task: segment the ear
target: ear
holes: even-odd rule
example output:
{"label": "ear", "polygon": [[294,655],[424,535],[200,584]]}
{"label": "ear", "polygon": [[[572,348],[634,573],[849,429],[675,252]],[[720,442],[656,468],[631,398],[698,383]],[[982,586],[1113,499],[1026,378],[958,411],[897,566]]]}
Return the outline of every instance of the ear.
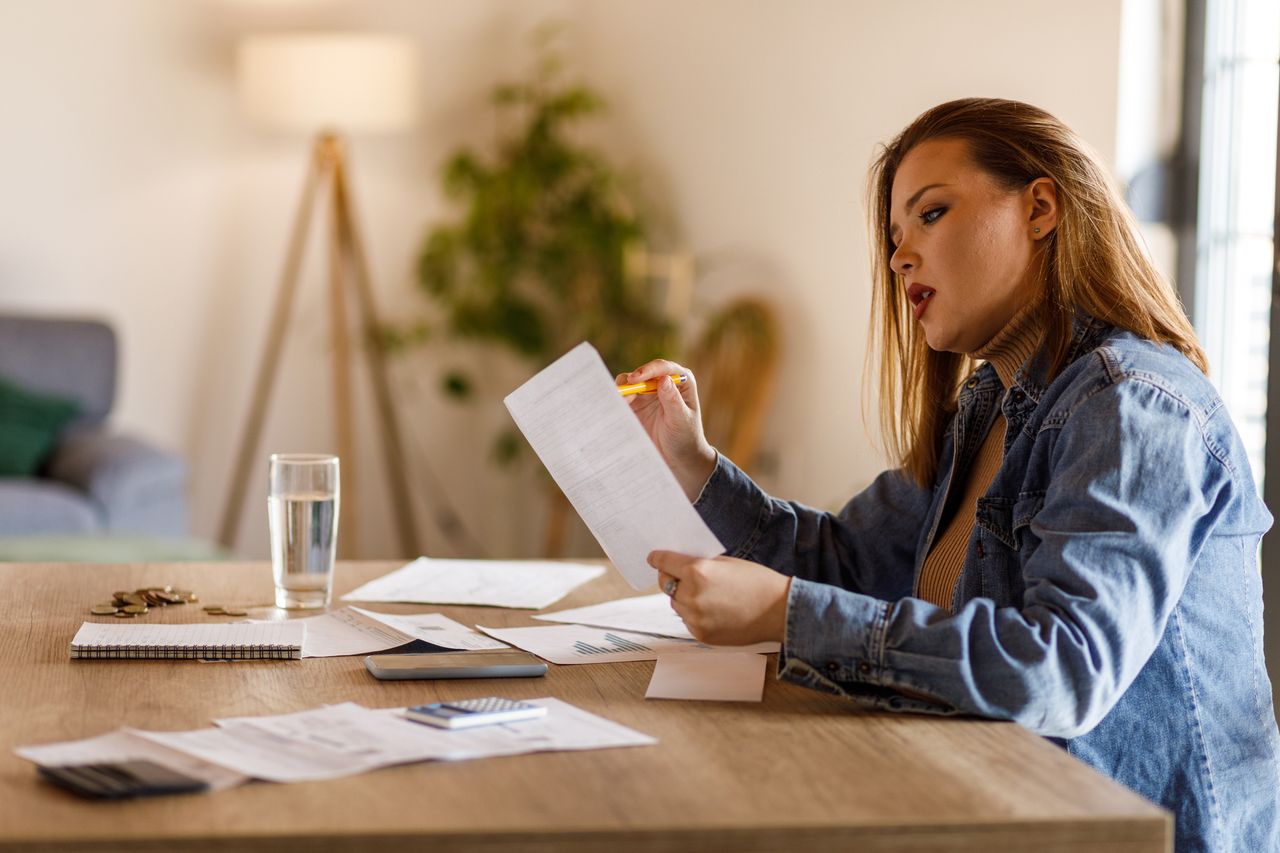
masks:
{"label": "ear", "polygon": [[1032,181],[1023,191],[1029,235],[1033,240],[1038,241],[1048,237],[1058,225],[1059,213],[1056,185],[1053,180],[1047,177],[1040,177]]}

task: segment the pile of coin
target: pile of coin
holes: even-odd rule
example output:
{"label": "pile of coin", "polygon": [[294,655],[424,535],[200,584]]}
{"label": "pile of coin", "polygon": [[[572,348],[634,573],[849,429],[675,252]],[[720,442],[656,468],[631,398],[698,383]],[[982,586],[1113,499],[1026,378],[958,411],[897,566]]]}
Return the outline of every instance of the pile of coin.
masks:
{"label": "pile of coin", "polygon": [[194,592],[187,590],[176,590],[166,584],[166,586],[140,588],[133,591],[114,591],[112,601],[95,604],[90,610],[91,614],[101,616],[114,616],[118,618],[133,618],[148,613],[150,607],[161,607],[199,601],[198,596]]}
{"label": "pile of coin", "polygon": [[203,609],[206,614],[212,616],[219,616],[242,617],[247,616],[247,611],[242,609],[232,608],[226,608],[222,606],[211,605],[213,606],[205,606]]}

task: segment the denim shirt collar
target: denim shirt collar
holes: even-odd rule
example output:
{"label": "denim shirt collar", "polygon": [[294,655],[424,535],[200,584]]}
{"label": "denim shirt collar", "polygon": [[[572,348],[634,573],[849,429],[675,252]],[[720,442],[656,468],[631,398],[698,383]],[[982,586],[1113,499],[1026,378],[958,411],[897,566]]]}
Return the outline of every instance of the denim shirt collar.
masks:
{"label": "denim shirt collar", "polygon": [[[1034,409],[1045,393],[1051,381],[1049,374],[1051,354],[1042,346],[1015,371],[1011,387],[1007,390],[1005,406],[1012,404],[1015,410],[1021,408]],[[1104,337],[1110,328],[1107,324],[1078,310],[1073,319],[1072,341],[1064,365],[1072,363]],[[1002,386],[993,366],[984,362],[961,387],[957,402],[961,410],[969,408],[975,400],[998,392]]]}
{"label": "denim shirt collar", "polygon": [[[1006,419],[1005,451],[1039,404],[1050,383],[1051,354],[1042,346],[1014,372],[1010,388],[1004,389],[994,367],[989,363],[983,363],[963,384],[957,397],[957,414],[952,423],[954,451],[961,459],[968,459],[977,449],[977,444],[988,432],[998,412]],[[1080,311],[1074,316],[1072,340],[1064,366],[1094,348],[1110,329],[1108,325]]]}

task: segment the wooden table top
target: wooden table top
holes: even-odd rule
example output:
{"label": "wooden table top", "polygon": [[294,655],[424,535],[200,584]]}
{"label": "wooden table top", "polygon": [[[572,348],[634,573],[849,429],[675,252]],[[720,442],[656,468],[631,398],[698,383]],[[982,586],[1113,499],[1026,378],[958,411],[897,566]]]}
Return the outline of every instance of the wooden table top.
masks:
{"label": "wooden table top", "polygon": [[[657,738],[657,746],[414,764],[332,781],[287,785],[253,783],[211,794],[110,803],[84,801],[39,780],[32,764],[12,754],[16,746],[82,738],[126,726],[156,731],[204,728],[213,718],[290,712],[344,700],[382,708],[493,694],[492,681],[378,682],[365,672],[362,657],[231,663],[188,661],[70,661],[67,644],[93,604],[121,589],[167,584],[196,591],[204,604],[251,604],[271,601],[271,572],[265,563],[177,565],[0,564],[0,683],[3,687],[0,745],[0,849],[335,850],[526,851],[828,850],[907,851],[1166,851],[1172,846],[1169,815],[1015,724],[863,712],[849,703],[774,680],[771,666],[762,704],[644,700],[653,662],[556,666],[543,678],[505,680],[499,692],[517,699],[553,696]],[[467,625],[513,626],[537,624],[526,610],[374,604],[369,608],[393,613],[438,610]],[[634,593],[612,570],[548,609],[576,607]],[[346,563],[338,566],[335,596],[394,568],[400,563]],[[216,621],[193,605],[151,610],[148,622]]]}

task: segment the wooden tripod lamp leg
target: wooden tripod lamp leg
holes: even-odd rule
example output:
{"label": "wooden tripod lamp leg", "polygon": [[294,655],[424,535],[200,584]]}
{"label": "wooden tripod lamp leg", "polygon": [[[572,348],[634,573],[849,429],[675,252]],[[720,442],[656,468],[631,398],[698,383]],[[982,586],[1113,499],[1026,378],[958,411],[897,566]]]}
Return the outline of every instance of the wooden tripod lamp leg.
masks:
{"label": "wooden tripod lamp leg", "polygon": [[334,419],[337,450],[341,463],[344,498],[340,507],[340,534],[338,538],[339,557],[346,559],[359,552],[359,524],[360,506],[353,420],[354,416],[352,382],[350,327],[347,309],[348,248],[346,243],[341,182],[345,154],[342,141],[331,135],[324,139],[333,175],[332,185],[331,228],[329,249],[330,319],[333,342],[332,367]]}
{"label": "wooden tripod lamp leg", "polygon": [[353,269],[361,316],[360,327],[371,376],[380,428],[387,476],[391,491],[391,503],[398,533],[401,556],[414,557],[421,555],[406,472],[406,462],[388,380],[385,354],[376,336],[379,325],[364,248],[355,220],[348,190],[345,163],[339,162],[334,173],[335,209]]}
{"label": "wooden tripod lamp leg", "polygon": [[218,541],[227,548],[234,548],[242,512],[245,489],[258,447],[267,405],[270,398],[288,324],[318,185],[329,170],[318,144],[313,148],[300,202],[291,234],[280,284],[275,303],[271,322],[255,382],[251,405],[236,453],[231,483],[221,520]]}

